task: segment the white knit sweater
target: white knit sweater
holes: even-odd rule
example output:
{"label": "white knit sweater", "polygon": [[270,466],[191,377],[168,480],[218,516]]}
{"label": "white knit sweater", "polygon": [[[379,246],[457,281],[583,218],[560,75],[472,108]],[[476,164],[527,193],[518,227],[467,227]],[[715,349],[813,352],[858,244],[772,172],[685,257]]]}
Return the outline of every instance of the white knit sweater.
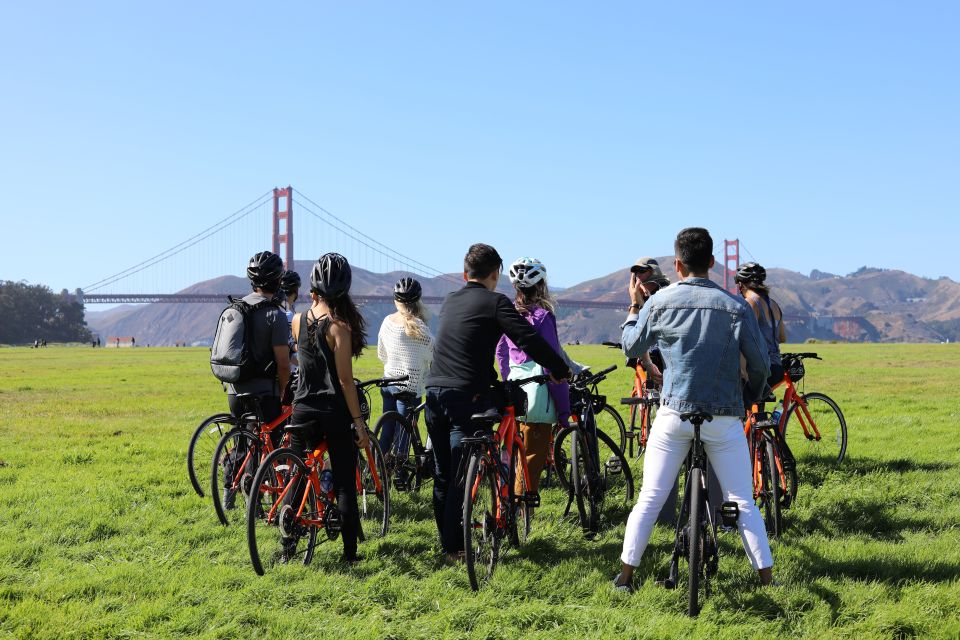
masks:
{"label": "white knit sweater", "polygon": [[423,339],[409,336],[405,333],[403,325],[392,321],[389,316],[383,321],[379,331],[377,349],[378,357],[384,364],[384,377],[409,376],[409,381],[404,384],[407,389],[420,397],[424,391],[423,385],[433,357],[433,340],[425,324],[422,328],[427,337]]}

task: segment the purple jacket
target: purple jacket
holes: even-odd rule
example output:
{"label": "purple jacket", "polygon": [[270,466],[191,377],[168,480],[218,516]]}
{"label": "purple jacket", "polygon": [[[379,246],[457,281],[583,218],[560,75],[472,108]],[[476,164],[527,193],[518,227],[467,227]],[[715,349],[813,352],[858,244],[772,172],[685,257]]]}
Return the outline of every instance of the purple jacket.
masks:
{"label": "purple jacket", "polygon": [[[551,312],[543,308],[537,307],[530,313],[522,313],[523,317],[535,328],[540,336],[558,353],[562,353],[559,343],[555,317]],[[532,360],[504,334],[496,347],[496,356],[502,380],[508,379],[511,362],[519,364]],[[567,424],[571,412],[570,408],[569,387],[566,381],[558,384],[548,382],[548,388],[557,408],[558,421],[562,424]]]}

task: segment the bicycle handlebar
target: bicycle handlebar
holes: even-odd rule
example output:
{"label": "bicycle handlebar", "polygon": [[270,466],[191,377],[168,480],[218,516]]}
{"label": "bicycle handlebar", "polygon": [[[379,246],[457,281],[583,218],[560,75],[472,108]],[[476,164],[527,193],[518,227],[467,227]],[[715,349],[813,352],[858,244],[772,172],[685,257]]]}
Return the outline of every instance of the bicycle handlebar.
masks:
{"label": "bicycle handlebar", "polygon": [[571,385],[577,388],[584,388],[598,383],[608,376],[607,375],[618,368],[617,365],[611,365],[610,367],[581,379],[572,381]]}
{"label": "bicycle handlebar", "polygon": [[822,360],[817,353],[811,352],[805,352],[801,353],[782,353],[780,358],[793,357],[802,359],[809,358],[820,360]]}
{"label": "bicycle handlebar", "polygon": [[531,383],[542,384],[550,381],[550,374],[542,374],[540,375],[534,376],[527,378],[511,380],[505,382],[511,384],[518,386],[523,386]]}
{"label": "bicycle handlebar", "polygon": [[408,381],[409,379],[409,374],[392,378],[378,378],[369,380],[362,382],[357,382],[357,387],[364,388],[374,385],[378,387],[384,387],[393,384]]}

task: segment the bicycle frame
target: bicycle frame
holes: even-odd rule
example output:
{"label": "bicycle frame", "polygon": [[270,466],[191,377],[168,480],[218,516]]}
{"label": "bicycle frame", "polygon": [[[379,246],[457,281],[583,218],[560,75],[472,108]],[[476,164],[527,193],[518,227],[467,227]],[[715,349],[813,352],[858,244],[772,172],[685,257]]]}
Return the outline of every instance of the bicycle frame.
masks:
{"label": "bicycle frame", "polygon": [[[321,489],[318,471],[318,462],[322,467],[322,459],[328,450],[325,442],[321,442],[306,458],[305,463],[309,471],[306,481],[311,489],[318,498],[317,518],[303,518],[303,511],[308,501],[309,491],[305,490],[296,511],[295,521],[307,526],[323,527],[325,514],[327,506],[333,504],[335,498],[333,490],[324,493]],[[299,472],[292,480],[286,483],[283,490],[274,502],[266,518],[270,523],[275,519],[277,508],[282,504],[288,493],[301,480]]]}
{"label": "bicycle frame", "polygon": [[[260,458],[261,461],[274,450],[271,434],[277,427],[286,422],[292,414],[292,405],[282,405],[280,414],[277,418],[270,422],[262,425],[255,432],[261,441],[262,447]],[[231,479],[232,486],[239,486],[242,478],[247,469],[247,465],[251,462],[252,451],[248,449],[241,463],[237,467],[236,475]],[[259,424],[259,411],[255,415],[257,424]],[[242,416],[240,423],[244,422]],[[246,416],[251,414],[244,414]]]}
{"label": "bicycle frame", "polygon": [[[525,486],[530,487],[530,477],[527,465],[525,448],[517,427],[515,408],[509,404],[503,412],[501,421],[498,428],[493,434],[493,442],[490,453],[493,458],[492,462],[497,468],[496,480],[497,492],[497,502],[495,516],[498,528],[504,529],[508,526],[507,513],[512,513],[511,509],[504,509],[502,505],[510,503],[509,469],[513,464],[514,446],[519,447],[518,466],[523,476]],[[471,489],[470,498],[475,499],[480,487],[481,476]],[[501,467],[503,446],[507,446],[506,471]],[[526,495],[519,498],[525,499]]]}

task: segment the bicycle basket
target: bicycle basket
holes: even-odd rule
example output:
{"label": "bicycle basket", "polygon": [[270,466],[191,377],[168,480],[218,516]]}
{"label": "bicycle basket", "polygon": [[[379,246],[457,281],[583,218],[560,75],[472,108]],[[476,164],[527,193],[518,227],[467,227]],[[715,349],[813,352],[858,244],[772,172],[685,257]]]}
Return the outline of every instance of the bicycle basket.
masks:
{"label": "bicycle basket", "polygon": [[791,357],[783,360],[783,366],[792,381],[796,382],[802,379],[805,374],[805,368],[802,359],[797,357]]}

